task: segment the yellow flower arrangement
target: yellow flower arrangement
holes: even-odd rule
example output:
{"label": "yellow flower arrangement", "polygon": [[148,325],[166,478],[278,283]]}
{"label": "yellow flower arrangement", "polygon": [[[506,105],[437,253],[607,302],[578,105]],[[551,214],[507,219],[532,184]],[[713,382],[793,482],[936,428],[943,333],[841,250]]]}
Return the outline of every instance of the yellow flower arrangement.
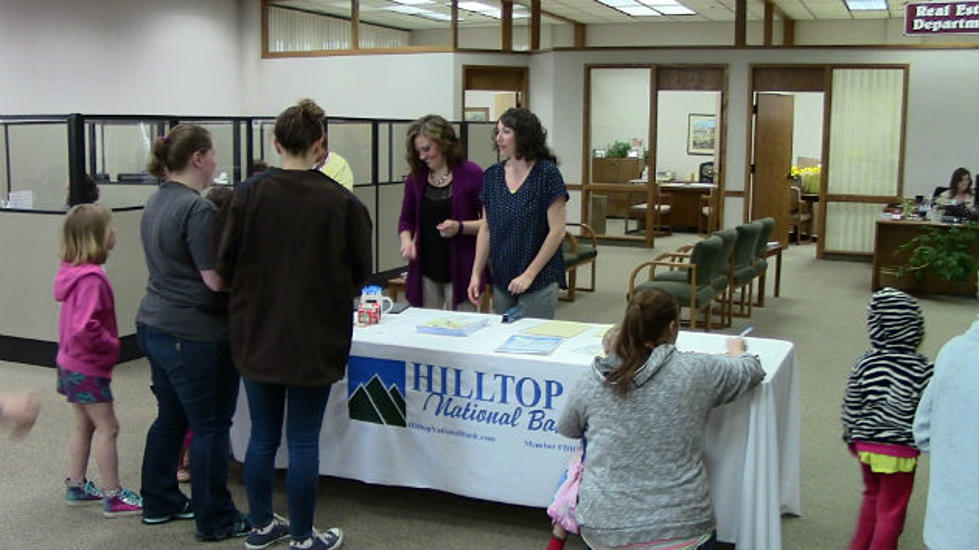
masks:
{"label": "yellow flower arrangement", "polygon": [[792,177],[799,181],[804,193],[818,193],[819,189],[821,172],[821,167],[819,166],[801,168],[793,165],[790,172]]}

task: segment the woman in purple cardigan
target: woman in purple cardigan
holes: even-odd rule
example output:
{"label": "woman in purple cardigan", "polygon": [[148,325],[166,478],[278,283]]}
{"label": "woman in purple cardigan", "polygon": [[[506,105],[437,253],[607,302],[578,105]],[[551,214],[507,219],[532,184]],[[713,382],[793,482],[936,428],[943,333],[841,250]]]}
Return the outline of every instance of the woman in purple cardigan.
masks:
{"label": "woman in purple cardigan", "polygon": [[398,226],[401,255],[409,261],[406,288],[407,301],[414,307],[475,311],[475,307],[467,299],[467,288],[471,276],[475,250],[476,236],[483,221],[479,218],[482,211],[481,193],[483,178],[482,168],[463,158],[461,145],[451,124],[438,115],[427,115],[412,124],[407,133],[406,155],[411,171],[405,182],[403,204]]}

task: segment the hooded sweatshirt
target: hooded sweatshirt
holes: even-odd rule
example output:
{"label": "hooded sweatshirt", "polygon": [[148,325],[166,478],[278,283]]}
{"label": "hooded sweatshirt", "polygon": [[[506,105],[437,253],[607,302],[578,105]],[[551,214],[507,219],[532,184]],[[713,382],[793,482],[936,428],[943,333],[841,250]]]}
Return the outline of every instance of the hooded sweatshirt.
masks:
{"label": "hooded sweatshirt", "polygon": [[914,446],[912,425],[919,400],[932,375],[933,367],[924,356],[916,352],[924,336],[924,320],[917,302],[904,292],[889,287],[877,291],[870,300],[867,311],[867,324],[871,347],[855,364],[850,374],[842,406],[843,438],[847,443],[868,442],[907,446]]}
{"label": "hooded sweatshirt", "polygon": [[629,393],[621,397],[604,379],[619,362],[614,358],[596,359],[591,370],[583,375],[572,390],[558,424],[558,433],[573,438],[585,437],[588,443],[576,514],[580,531],[587,541],[614,547],[657,540],[696,537],[710,533],[716,526],[703,457],[707,422],[711,408],[736,399],[761,382],[765,375],[757,357],[745,354],[735,358],[703,353],[680,352],[670,343],[655,347],[646,363],[636,372]]}
{"label": "hooded sweatshirt", "polygon": [[120,346],[118,336],[113,294],[108,278],[100,266],[95,264],[74,265],[67,263],[62,263],[54,281],[54,297],[62,306],[59,322],[59,347],[56,360],[57,364],[67,370],[93,376],[111,378],[111,369],[118,359]]}

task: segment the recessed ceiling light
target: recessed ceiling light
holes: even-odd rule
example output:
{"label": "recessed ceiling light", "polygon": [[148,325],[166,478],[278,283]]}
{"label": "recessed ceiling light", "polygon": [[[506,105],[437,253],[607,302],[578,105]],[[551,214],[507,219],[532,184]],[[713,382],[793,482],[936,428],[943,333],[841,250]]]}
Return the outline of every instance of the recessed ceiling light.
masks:
{"label": "recessed ceiling light", "polygon": [[674,0],[640,0],[641,3],[648,6],[652,6],[657,8],[660,6],[676,6],[680,4]]}
{"label": "recessed ceiling light", "polygon": [[435,2],[432,0],[389,0],[392,2],[405,5],[411,5],[430,4]]}

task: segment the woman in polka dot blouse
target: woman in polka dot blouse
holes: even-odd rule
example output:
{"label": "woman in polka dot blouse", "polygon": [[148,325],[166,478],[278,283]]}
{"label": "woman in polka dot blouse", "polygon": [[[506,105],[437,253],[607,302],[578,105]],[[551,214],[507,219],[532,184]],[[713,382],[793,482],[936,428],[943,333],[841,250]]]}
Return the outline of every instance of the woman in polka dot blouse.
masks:
{"label": "woman in polka dot blouse", "polygon": [[558,288],[566,288],[563,261],[560,248],[565,232],[566,205],[568,196],[563,179],[556,165],[556,158],[546,144],[546,132],[535,115],[524,108],[510,108],[498,120],[495,135],[495,144],[501,156],[507,158],[485,170],[481,197],[486,223],[482,224],[477,235],[476,252],[469,288],[469,299],[478,305],[484,267],[490,262],[493,281],[493,305],[496,313],[501,313],[520,303],[526,317],[552,319],[556,306]]}

